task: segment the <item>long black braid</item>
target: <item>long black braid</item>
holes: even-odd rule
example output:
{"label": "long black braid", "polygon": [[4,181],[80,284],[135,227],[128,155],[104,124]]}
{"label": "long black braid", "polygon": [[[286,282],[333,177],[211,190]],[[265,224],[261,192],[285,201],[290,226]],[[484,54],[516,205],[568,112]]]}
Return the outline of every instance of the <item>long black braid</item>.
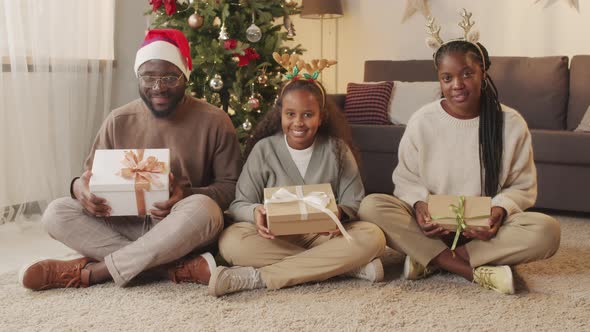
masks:
{"label": "long black braid", "polygon": [[443,45],[438,51],[435,56],[435,63],[438,68],[443,55],[454,53],[468,54],[484,68],[484,63],[486,70],[482,84],[480,103],[479,139],[480,179],[485,196],[495,196],[499,190],[499,182],[503,151],[503,115],[498,97],[498,91],[493,81],[487,72],[491,65],[491,62],[487,51],[484,46],[478,43],[481,53],[475,45],[469,42],[463,41],[454,41]]}

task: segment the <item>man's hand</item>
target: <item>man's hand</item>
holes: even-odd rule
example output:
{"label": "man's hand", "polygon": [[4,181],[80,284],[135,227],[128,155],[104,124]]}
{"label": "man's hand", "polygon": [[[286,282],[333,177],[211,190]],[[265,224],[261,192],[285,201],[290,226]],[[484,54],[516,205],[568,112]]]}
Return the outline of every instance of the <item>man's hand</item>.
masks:
{"label": "man's hand", "polygon": [[268,239],[275,239],[275,237],[269,230],[267,225],[266,212],[266,211],[263,205],[260,205],[255,208],[254,213],[254,219],[256,227],[257,227],[258,233],[261,237]]}
{"label": "man's hand", "polygon": [[179,184],[174,181],[174,177],[171,171],[169,174],[170,192],[170,196],[168,200],[161,202],[157,202],[153,204],[156,209],[149,209],[153,219],[161,219],[165,218],[169,213],[170,215],[171,210],[176,203],[184,198],[183,188]]}
{"label": "man's hand", "polygon": [[480,240],[487,241],[495,237],[503,221],[507,214],[505,209],[501,207],[495,206],[491,208],[491,211],[489,221],[490,228],[478,227],[474,227],[468,228],[462,233],[465,237]]}
{"label": "man's hand", "polygon": [[89,182],[92,175],[91,170],[86,170],[79,179],[75,180],[73,187],[73,192],[75,197],[81,204],[84,209],[90,214],[97,217],[110,217],[111,207],[107,203],[105,199],[97,196],[91,193],[89,189]]}
{"label": "man's hand", "polygon": [[416,218],[416,222],[422,231],[424,235],[430,238],[440,237],[451,233],[438,224],[431,221],[431,217],[428,210],[428,204],[423,201],[419,201],[414,204]]}

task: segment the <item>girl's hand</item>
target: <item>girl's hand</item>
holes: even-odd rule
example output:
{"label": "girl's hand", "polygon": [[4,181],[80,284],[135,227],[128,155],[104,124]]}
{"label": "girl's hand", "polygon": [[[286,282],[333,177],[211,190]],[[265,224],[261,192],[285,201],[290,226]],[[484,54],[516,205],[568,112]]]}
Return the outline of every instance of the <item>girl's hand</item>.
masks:
{"label": "girl's hand", "polygon": [[489,221],[490,228],[478,227],[474,227],[466,229],[462,234],[466,237],[469,238],[487,241],[495,237],[501,225],[507,214],[505,209],[501,207],[495,206],[491,208],[491,211]]}
{"label": "girl's hand", "polygon": [[424,235],[430,238],[440,237],[451,233],[438,224],[431,221],[431,217],[428,210],[428,204],[423,201],[419,201],[414,204],[415,212],[415,218],[418,225],[422,231]]}
{"label": "girl's hand", "polygon": [[269,230],[267,225],[266,212],[266,211],[263,205],[260,205],[255,208],[254,213],[254,219],[256,227],[257,227],[258,233],[261,237],[268,239],[275,239],[275,237]]}
{"label": "girl's hand", "polygon": [[[328,232],[317,233],[320,235],[334,237],[340,235],[341,235],[341,231],[338,229],[336,229],[336,230]],[[342,217],[344,213],[341,207],[339,206],[337,206],[338,210],[337,216],[340,221],[342,221]]]}

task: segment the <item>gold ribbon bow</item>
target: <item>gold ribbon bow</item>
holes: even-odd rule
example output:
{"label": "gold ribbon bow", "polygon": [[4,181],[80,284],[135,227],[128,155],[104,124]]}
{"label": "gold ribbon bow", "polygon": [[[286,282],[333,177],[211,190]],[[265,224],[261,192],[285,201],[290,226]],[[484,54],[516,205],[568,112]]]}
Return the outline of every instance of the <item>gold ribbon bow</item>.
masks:
{"label": "gold ribbon bow", "polygon": [[466,220],[471,220],[475,219],[488,218],[491,216],[489,215],[484,215],[465,218],[465,196],[459,196],[459,201],[458,205],[450,204],[449,208],[455,215],[455,217],[441,217],[431,216],[431,220],[450,220],[454,219],[456,222],[456,231],[454,239],[450,250],[454,252],[459,238],[462,231],[467,228]]}
{"label": "gold ribbon bow", "polygon": [[137,154],[130,150],[124,152],[125,156],[121,163],[126,167],[121,169],[120,174],[123,178],[135,180],[135,192],[138,215],[146,215],[146,207],[144,191],[150,191],[152,184],[156,187],[160,187],[163,185],[153,173],[164,173],[166,169],[166,165],[165,162],[160,162],[155,156],[149,156],[144,161],[144,149],[137,149]]}

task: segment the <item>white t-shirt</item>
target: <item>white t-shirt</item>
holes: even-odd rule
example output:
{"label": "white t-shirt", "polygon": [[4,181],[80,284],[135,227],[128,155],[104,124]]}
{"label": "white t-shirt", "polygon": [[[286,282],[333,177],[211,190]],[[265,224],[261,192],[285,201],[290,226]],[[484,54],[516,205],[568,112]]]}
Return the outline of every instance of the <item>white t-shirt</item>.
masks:
{"label": "white t-shirt", "polygon": [[313,149],[315,142],[309,147],[303,150],[299,150],[291,148],[288,143],[285,134],[285,142],[287,145],[288,150],[302,177],[304,178],[312,155]]}

